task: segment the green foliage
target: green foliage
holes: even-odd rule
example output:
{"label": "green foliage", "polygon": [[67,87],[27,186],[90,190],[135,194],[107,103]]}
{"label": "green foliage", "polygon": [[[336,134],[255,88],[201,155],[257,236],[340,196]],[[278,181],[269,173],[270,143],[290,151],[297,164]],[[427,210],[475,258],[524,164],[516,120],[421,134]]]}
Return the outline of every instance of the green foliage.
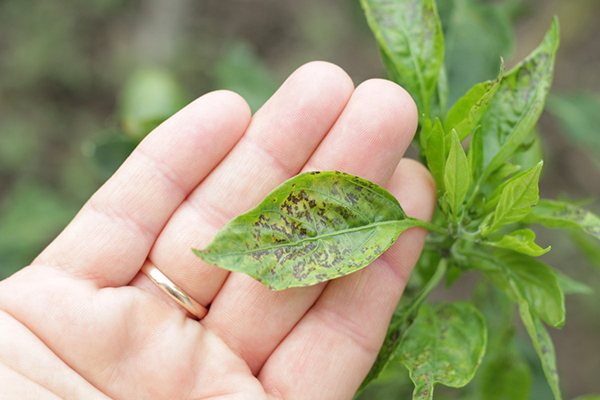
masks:
{"label": "green foliage", "polygon": [[[361,390],[378,378],[397,370],[393,359],[405,365],[415,386],[414,399],[432,399],[435,382],[454,387],[466,386],[482,363],[481,371],[473,384],[464,388],[465,398],[506,399],[528,399],[534,382],[529,366],[515,346],[513,315],[516,307],[555,399],[562,399],[553,344],[544,324],[560,329],[566,321],[565,293],[589,294],[589,288],[535,259],[551,250],[535,243],[536,234],[526,224],[539,224],[552,228],[568,228],[598,263],[597,241],[600,237],[600,217],[571,203],[539,199],[539,182],[542,169],[541,135],[536,126],[551,85],[559,39],[558,22],[555,18],[538,48],[507,73],[500,58],[512,49],[512,35],[508,20],[508,3],[483,5],[470,0],[453,0],[442,4],[446,42],[433,0],[360,0],[390,77],[410,91],[419,108],[420,129],[415,143],[434,178],[438,191],[437,205],[432,224],[408,218],[393,197],[379,187],[357,177],[332,172],[299,175],[276,189],[256,208],[230,222],[205,250],[195,252],[204,260],[229,270],[246,272],[273,289],[314,284],[356,271],[380,255],[406,227],[421,226],[432,231],[403,299],[395,311],[384,342],[373,367],[362,384]],[[424,300],[443,279],[450,285],[470,270],[483,271],[485,287],[491,288],[470,303],[443,303],[431,307]],[[459,70],[477,79],[464,96]],[[472,39],[475,50],[468,57],[463,36]],[[585,243],[579,234],[588,234],[595,244]],[[456,103],[446,111],[448,93]],[[448,47],[444,64],[444,41]],[[485,333],[490,332],[489,346]]]}
{"label": "green foliage", "polygon": [[463,387],[473,378],[485,352],[487,336],[485,322],[479,311],[471,304],[463,302],[444,303],[434,306],[425,304],[421,307],[417,317],[404,335],[399,351],[399,361],[406,365],[410,372],[410,376],[415,385],[414,399],[433,399],[434,383],[440,383],[452,387]]}
{"label": "green foliage", "polygon": [[233,271],[245,272],[273,290],[312,285],[354,272],[368,265],[393,244],[402,231],[410,227],[428,225],[423,222],[407,217],[396,199],[382,188],[361,178],[339,172],[309,172],[297,176],[285,182],[268,195],[257,207],[229,222],[204,250],[195,250],[196,254],[206,262]]}

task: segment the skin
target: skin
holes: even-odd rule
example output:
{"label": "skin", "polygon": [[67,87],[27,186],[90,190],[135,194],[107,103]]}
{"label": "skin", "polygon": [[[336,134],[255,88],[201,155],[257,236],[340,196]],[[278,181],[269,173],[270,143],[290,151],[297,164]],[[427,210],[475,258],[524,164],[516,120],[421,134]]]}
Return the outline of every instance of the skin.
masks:
{"label": "skin", "polygon": [[[243,99],[234,93],[219,90],[200,97],[150,134],[108,182],[91,198],[69,225],[29,266],[0,283],[0,381],[4,398],[134,399],[350,399],[371,367],[383,341],[389,321],[422,248],[427,233],[421,228],[408,229],[386,253],[366,268],[351,275],[315,286],[272,292],[244,274],[233,273],[205,264],[190,251],[192,247],[203,248],[227,221],[257,204],[268,192],[293,175],[308,170],[339,170],[363,177],[387,188],[399,201],[409,216],[430,220],[435,200],[435,189],[428,171],[415,161],[401,159],[417,128],[417,109],[407,92],[390,81],[371,79],[355,88],[347,74],[334,64],[315,62],[299,67],[254,117]],[[139,271],[144,262],[153,263],[192,297],[211,308],[206,318],[197,322]]]}

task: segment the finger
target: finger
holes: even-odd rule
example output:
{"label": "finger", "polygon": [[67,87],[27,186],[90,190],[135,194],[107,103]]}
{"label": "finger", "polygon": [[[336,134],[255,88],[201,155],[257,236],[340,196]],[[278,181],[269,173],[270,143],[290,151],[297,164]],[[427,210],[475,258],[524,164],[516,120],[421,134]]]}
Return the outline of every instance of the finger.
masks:
{"label": "finger", "polygon": [[128,283],[139,270],[157,236],[172,213],[191,191],[215,166],[230,150],[242,135],[250,120],[249,107],[239,95],[225,91],[217,91],[203,96],[189,105],[155,130],[144,140],[119,169],[92,197],[69,225],[33,263],[54,265],[76,276],[93,280],[101,286],[116,286]]}
{"label": "finger", "polygon": [[[205,247],[219,229],[233,217],[246,211],[260,202],[263,197],[282,182],[298,173],[301,168],[334,123],[345,106],[353,90],[353,85],[348,75],[338,67],[325,62],[313,62],[296,70],[275,94],[255,115],[245,135],[226,158],[187,199],[173,216],[157,240],[149,256],[150,261],[184,291],[201,304],[205,306],[211,302],[227,276],[226,271],[207,264],[193,254],[191,249]],[[132,284],[142,286],[141,282],[148,278],[140,274]]]}
{"label": "finger", "polygon": [[[318,300],[266,362],[258,377],[269,393],[276,394],[281,398],[322,398],[351,399],[375,360],[386,333],[390,319],[407,281],[410,272],[418,259],[427,232],[420,228],[413,228],[403,233],[393,246],[370,266],[353,274],[330,282]],[[409,216],[425,219],[431,219],[435,202],[435,189],[428,171],[418,163],[408,160],[402,160],[388,187],[398,199]],[[327,362],[323,362],[323,354],[327,354]]]}
{"label": "finger", "polygon": [[[370,80],[359,86],[334,127],[305,166],[305,170],[340,170],[360,176],[382,185],[386,184],[414,135],[417,118],[416,109],[410,96],[400,87],[392,82],[381,80]],[[204,325],[215,331],[248,362],[253,372],[257,372],[270,354],[316,300],[325,285],[275,292],[271,291],[247,275],[234,273],[230,275],[211,307],[209,314],[203,321]]]}

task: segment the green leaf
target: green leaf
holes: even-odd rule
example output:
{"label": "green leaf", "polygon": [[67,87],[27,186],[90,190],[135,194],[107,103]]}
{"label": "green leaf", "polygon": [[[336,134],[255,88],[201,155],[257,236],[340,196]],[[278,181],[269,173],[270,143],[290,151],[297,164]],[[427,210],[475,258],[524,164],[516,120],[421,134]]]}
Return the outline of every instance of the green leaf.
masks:
{"label": "green leaf", "polygon": [[540,224],[549,228],[576,228],[600,240],[600,217],[589,211],[567,202],[543,199],[538,204],[535,208],[522,222],[529,223]]}
{"label": "green leaf", "polygon": [[559,40],[558,20],[555,18],[541,45],[528,57],[505,75],[496,94],[492,100],[491,104],[482,121],[482,129],[484,133],[484,156],[485,168],[482,178],[483,180],[508,160],[528,136],[535,125],[543,109],[545,98],[551,86],[555,56]]}
{"label": "green leaf", "polygon": [[444,39],[434,0],[409,0],[399,1],[377,0],[360,0],[369,25],[378,43],[383,60],[391,78],[408,90],[415,100],[421,114],[431,118],[430,109],[432,97],[436,88],[444,57]]}
{"label": "green leaf", "polygon": [[154,68],[147,68],[136,71],[127,81],[119,99],[119,113],[124,132],[139,141],[155,128],[183,107],[187,103],[181,87],[171,74],[165,70]]}
{"label": "green leaf", "polygon": [[417,317],[404,336],[399,351],[399,359],[409,370],[411,379],[415,385],[413,399],[433,399],[434,384],[438,383],[455,388],[464,386],[472,380],[485,352],[487,336],[485,321],[477,309],[471,304],[464,302],[444,303],[434,306],[424,304],[421,308]]}
{"label": "green leaf", "polygon": [[450,208],[455,219],[458,215],[471,184],[471,174],[469,162],[463,148],[457,133],[453,130],[451,134],[451,145],[449,154],[446,162],[444,176],[444,183],[446,191],[448,195],[448,200]]}
{"label": "green leaf", "polygon": [[270,72],[264,63],[257,56],[251,47],[247,42],[238,41],[231,44],[225,49],[216,63],[214,69],[215,86],[219,89],[224,89],[231,90],[241,95],[247,102],[250,106],[251,110],[255,112],[264,104],[275,91],[277,87],[271,76]]}
{"label": "green leaf", "polygon": [[499,57],[510,59],[513,52],[515,37],[509,16],[502,7],[505,2],[491,4],[487,2],[467,0],[445,0],[437,2],[441,14],[444,18],[442,24],[446,33],[446,52],[445,63],[447,67],[450,90],[449,99],[452,104],[477,83],[490,79],[496,75]]}
{"label": "green leaf", "polygon": [[[541,161],[537,165],[507,181],[502,190],[498,199],[498,203],[493,214],[493,218],[491,224],[483,227],[482,235],[486,236],[503,226],[519,221],[532,211],[539,199],[539,179],[543,164]],[[490,201],[495,201],[493,195]]]}
{"label": "green leaf", "polygon": [[556,400],[562,400],[557,369],[555,350],[551,338],[542,322],[531,313],[528,303],[524,301],[519,301],[519,311],[524,325],[532,341],[537,354],[540,359],[544,373]]}
{"label": "green leaf", "polygon": [[496,264],[500,269],[486,271],[495,284],[500,288],[515,302],[526,301],[530,308],[532,313],[554,327],[560,327],[564,325],[565,319],[565,305],[564,294],[560,288],[555,274],[548,266],[532,257],[511,251],[499,251],[493,254]]}
{"label": "green leaf", "polygon": [[591,294],[595,291],[591,287],[581,282],[575,280],[566,275],[560,271],[554,270],[559,286],[564,294]]}
{"label": "green leaf", "polygon": [[362,178],[335,171],[303,173],[285,182],[268,195],[257,207],[229,222],[203,251],[194,250],[195,254],[208,263],[228,270],[246,273],[273,290],[280,290],[292,287],[312,285],[357,271],[373,261],[395,242],[401,232],[412,226],[424,226],[424,222],[407,217],[397,200],[382,188]]}
{"label": "green leaf", "polygon": [[535,233],[529,229],[520,229],[522,230],[517,230],[509,234],[505,235],[500,239],[496,241],[487,241],[482,243],[492,246],[516,251],[528,255],[538,257],[550,251],[551,247],[544,249],[539,246],[535,243]]}
{"label": "green leaf", "polygon": [[548,99],[547,109],[558,121],[566,138],[587,153],[593,156],[600,168],[600,112],[600,94],[589,92],[572,93],[555,95],[550,95]]}
{"label": "green leaf", "polygon": [[499,75],[497,79],[480,83],[472,87],[463,97],[459,99],[449,111],[444,124],[447,133],[450,133],[452,129],[456,130],[460,140],[464,140],[479,124],[490,103],[498,89],[504,73],[504,62],[502,61]]}
{"label": "green leaf", "polygon": [[444,175],[446,159],[446,152],[445,135],[443,127],[439,119],[436,119],[434,125],[428,132],[424,132],[425,136],[425,151],[428,167],[434,178],[439,193],[442,193],[444,189]]}

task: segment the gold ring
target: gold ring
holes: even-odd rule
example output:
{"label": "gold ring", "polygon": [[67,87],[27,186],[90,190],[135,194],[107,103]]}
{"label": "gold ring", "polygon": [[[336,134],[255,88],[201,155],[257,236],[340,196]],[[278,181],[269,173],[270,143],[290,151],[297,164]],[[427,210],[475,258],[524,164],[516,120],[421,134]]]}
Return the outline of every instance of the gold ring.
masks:
{"label": "gold ring", "polygon": [[191,314],[200,319],[204,318],[208,312],[206,308],[197,302],[188,295],[180,288],[168,278],[155,266],[151,263],[146,261],[141,269],[141,270],[145,275],[176,302]]}

